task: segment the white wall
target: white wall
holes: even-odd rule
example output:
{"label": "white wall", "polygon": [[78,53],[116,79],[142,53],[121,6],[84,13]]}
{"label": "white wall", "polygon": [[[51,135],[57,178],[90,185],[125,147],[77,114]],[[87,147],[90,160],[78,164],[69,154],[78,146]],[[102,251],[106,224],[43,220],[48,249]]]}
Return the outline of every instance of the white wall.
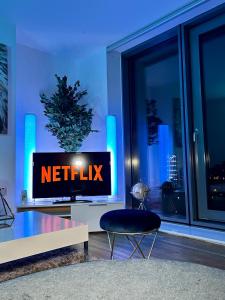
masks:
{"label": "white wall", "polygon": [[76,80],[80,80],[81,88],[87,89],[88,95],[83,98],[83,101],[89,105],[93,110],[94,115],[92,128],[99,131],[96,133],[91,133],[84,142],[80,150],[83,151],[87,150],[90,151],[106,151],[106,120],[105,120],[107,113],[107,73],[106,48],[105,48],[91,49],[82,55],[76,56],[76,53],[64,54],[55,57],[55,69],[56,73],[62,76],[67,75],[70,83],[73,84]]}
{"label": "white wall", "polygon": [[17,179],[16,184],[17,204],[20,200],[20,194],[23,189],[24,159],[24,117],[26,113],[34,113],[37,117],[37,129],[36,133],[37,139],[37,146],[36,150],[39,152],[59,151],[57,140],[49,133],[45,127],[47,121],[45,116],[43,114],[43,107],[40,101],[39,93],[43,91],[49,93],[53,91],[54,77],[53,78],[54,70],[54,60],[52,55],[21,45],[17,45],[17,49],[16,58],[17,62],[16,71],[17,82],[16,89],[16,177]]}
{"label": "white wall", "polygon": [[8,46],[9,55],[8,59],[9,63],[9,67],[8,71],[9,75],[8,96],[8,134],[4,135],[0,135],[0,186],[7,187],[7,199],[14,210],[15,196],[15,134],[15,88],[16,84],[15,67],[15,50],[16,36],[15,27],[3,21],[0,21],[0,42]]}
{"label": "white wall", "polygon": [[[115,51],[110,51],[107,56],[107,75],[108,95],[107,97],[108,101],[107,106],[108,104],[108,113],[116,116],[117,126],[117,170],[118,170],[116,178],[117,178],[118,190],[118,197],[125,200],[125,189],[126,189],[125,185],[127,184],[127,189],[130,189],[129,183],[125,180],[125,158],[124,147],[123,114],[122,91],[122,86],[121,61],[121,54]],[[126,161],[126,167],[129,168],[130,161]]]}
{"label": "white wall", "polygon": [[40,101],[40,92],[45,92],[48,96],[54,91],[56,83],[55,74],[62,76],[67,75],[69,83],[73,84],[79,78],[82,88],[87,89],[88,93],[84,100],[88,105],[94,109],[93,129],[99,130],[99,133],[91,133],[83,143],[81,151],[102,151],[106,150],[106,142],[105,117],[107,113],[106,64],[106,51],[103,49],[92,51],[87,55],[77,58],[74,54],[67,55],[63,53],[59,55],[53,55],[21,45],[17,45],[17,68],[16,73],[17,81],[16,96],[17,94],[16,115],[16,133],[17,137],[16,142],[16,158],[17,180],[16,184],[17,198],[17,204],[20,200],[20,195],[23,188],[24,160],[24,117],[26,113],[34,113],[37,117],[37,152],[51,152],[64,151],[58,145],[57,139],[44,127],[48,120],[43,113],[43,107]]}

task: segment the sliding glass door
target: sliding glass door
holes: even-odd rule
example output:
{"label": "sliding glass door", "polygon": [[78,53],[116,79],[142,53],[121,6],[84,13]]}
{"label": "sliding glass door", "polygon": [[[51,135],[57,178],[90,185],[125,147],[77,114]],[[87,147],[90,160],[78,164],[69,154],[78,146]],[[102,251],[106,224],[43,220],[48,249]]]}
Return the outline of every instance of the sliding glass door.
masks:
{"label": "sliding glass door", "polygon": [[133,73],[134,77],[133,88],[133,101],[132,106],[133,114],[132,151],[132,164],[133,184],[139,181],[141,181],[149,186],[151,190],[145,204],[148,209],[157,213],[165,219],[187,222],[185,182],[184,149],[183,122],[183,107],[180,92],[180,71],[177,36],[165,41],[155,47],[151,47],[147,52],[136,57],[133,61]]}
{"label": "sliding glass door", "polygon": [[198,218],[206,220],[225,222],[225,15],[222,16],[200,25],[191,30],[190,36],[191,54],[191,70],[193,113],[193,129],[194,155],[197,195],[197,206]]}
{"label": "sliding glass door", "polygon": [[[142,45],[124,56],[126,74],[129,84],[123,87],[128,88],[125,92],[127,105],[124,110],[125,126],[130,129],[126,144],[126,155],[130,162],[130,187],[137,182],[141,181],[150,187],[150,192],[145,204],[146,208],[159,214],[163,220],[168,220],[191,224],[220,228],[224,228],[225,224],[225,6],[224,11],[217,15],[213,14],[178,27],[161,36],[149,41],[148,46]],[[139,206],[137,201],[132,198],[133,207]]]}

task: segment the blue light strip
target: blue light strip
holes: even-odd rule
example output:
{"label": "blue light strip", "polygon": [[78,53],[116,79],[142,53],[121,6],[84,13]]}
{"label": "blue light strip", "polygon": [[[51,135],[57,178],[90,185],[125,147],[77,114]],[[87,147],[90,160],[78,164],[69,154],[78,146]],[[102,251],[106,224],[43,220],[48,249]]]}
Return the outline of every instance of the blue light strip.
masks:
{"label": "blue light strip", "polygon": [[116,125],[116,117],[112,115],[108,115],[106,118],[107,130],[107,152],[108,150],[111,154],[111,195],[115,196],[115,194],[116,196],[118,191],[117,188],[117,144]]}
{"label": "blue light strip", "polygon": [[168,159],[171,154],[172,150],[172,143],[171,136],[168,125],[159,125],[158,130],[159,150],[159,162],[160,178],[160,182],[161,184],[166,181],[168,180]]}
{"label": "blue light strip", "polygon": [[28,199],[32,199],[32,156],[36,149],[36,116],[33,114],[26,114],[25,117],[25,124],[24,153],[24,188],[27,192]]}

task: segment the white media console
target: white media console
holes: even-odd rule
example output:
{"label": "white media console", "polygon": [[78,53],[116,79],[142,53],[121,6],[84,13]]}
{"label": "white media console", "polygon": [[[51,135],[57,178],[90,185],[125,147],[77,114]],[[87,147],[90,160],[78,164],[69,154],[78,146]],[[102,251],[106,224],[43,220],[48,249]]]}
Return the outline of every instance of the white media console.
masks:
{"label": "white media console", "polygon": [[90,203],[83,203],[72,205],[71,206],[71,220],[78,220],[87,224],[88,224],[88,228],[89,232],[92,232],[101,231],[99,224],[100,219],[103,214],[109,211],[124,208],[124,203],[122,202],[103,202],[105,203],[97,202],[94,202]]}
{"label": "white media console", "polygon": [[39,201],[28,202],[24,203],[17,207],[18,212],[30,211],[31,210],[67,218],[71,218],[71,220],[77,221],[88,224],[88,232],[94,232],[101,231],[99,224],[99,220],[104,213],[111,210],[120,209],[124,208],[124,202],[117,198],[113,197],[82,197],[77,200],[90,200],[93,202],[87,202],[61,203],[54,204],[48,199]]}

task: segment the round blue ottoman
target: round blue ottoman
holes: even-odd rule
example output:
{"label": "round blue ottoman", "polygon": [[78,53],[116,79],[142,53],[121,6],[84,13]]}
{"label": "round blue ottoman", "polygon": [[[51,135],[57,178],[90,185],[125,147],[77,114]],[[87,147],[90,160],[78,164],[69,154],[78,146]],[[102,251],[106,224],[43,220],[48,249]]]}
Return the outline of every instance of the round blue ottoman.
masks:
{"label": "round blue ottoman", "polygon": [[[140,247],[140,245],[145,236],[149,234],[155,233],[154,239],[152,243],[152,246],[149,252],[148,257],[149,259],[157,234],[157,232],[161,224],[161,220],[159,216],[152,212],[143,210],[127,209],[120,209],[118,210],[113,210],[103,214],[100,220],[100,226],[103,230],[107,231],[111,252],[111,258],[113,258],[113,251],[115,239],[115,234],[125,235],[134,248],[134,250],[130,257],[132,257],[134,253],[138,250],[145,259],[146,257]],[[142,237],[138,242],[135,237],[138,235],[142,235]],[[110,238],[111,233],[113,237],[112,243]]]}

